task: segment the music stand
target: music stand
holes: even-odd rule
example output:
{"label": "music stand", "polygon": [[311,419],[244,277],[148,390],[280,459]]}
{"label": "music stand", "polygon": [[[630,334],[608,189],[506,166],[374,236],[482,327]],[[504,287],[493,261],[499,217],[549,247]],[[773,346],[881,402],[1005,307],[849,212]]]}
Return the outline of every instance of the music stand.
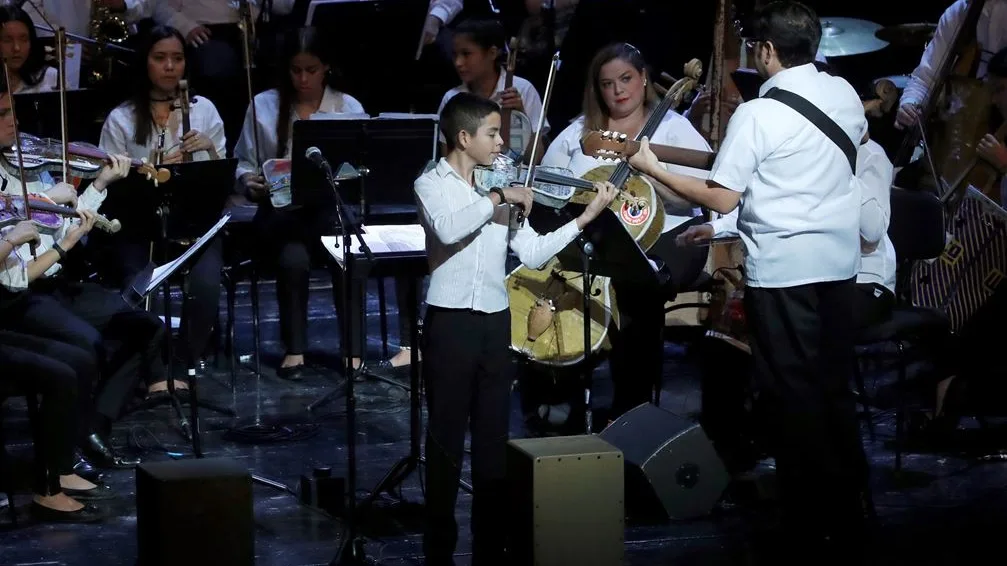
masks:
{"label": "music stand", "polygon": [[[316,147],[333,162],[345,162],[337,175],[339,195],[364,220],[370,222],[374,217],[383,216],[415,221],[416,216],[413,183],[436,154],[437,140],[437,122],[425,114],[414,117],[339,120],[302,120],[294,122],[291,169],[292,206],[316,210],[336,207],[335,194],[323,172],[304,156],[308,147]],[[403,387],[402,383],[364,368],[361,375],[398,387]],[[307,406],[312,411],[334,399],[341,391],[337,388]],[[346,180],[340,178],[345,170],[351,171]],[[351,317],[359,314],[346,312],[344,316]],[[362,284],[352,280],[351,285]]]}
{"label": "music stand", "polygon": [[348,163],[361,174],[359,184],[342,182],[338,190],[348,205],[359,205],[358,211],[365,219],[375,215],[406,211],[415,215],[415,198],[413,194],[413,183],[431,160],[436,158],[438,123],[427,115],[415,115],[417,118],[385,118],[342,120],[299,120],[294,123],[291,164],[292,206],[333,208],[334,197],[323,173],[304,156],[308,147],[317,147],[330,161]]}
{"label": "music stand", "polygon": [[[61,135],[61,116],[60,95],[58,91],[16,94],[17,116],[19,126],[22,131],[27,131],[38,137],[59,139]],[[94,119],[106,115],[111,108],[108,99],[95,90],[80,89],[67,91],[67,109],[80,109],[80,111],[69,111],[67,117],[68,135],[70,140],[97,140],[100,136],[103,123]]]}
{"label": "music stand", "polygon": [[[117,210],[124,206],[132,210],[125,216],[149,226],[159,226],[159,232],[148,234],[161,245],[161,264],[169,264],[167,248],[170,242],[195,240],[218,221],[232,187],[238,159],[202,161],[162,166],[172,173],[170,181],[155,186],[142,175],[132,173],[115,192],[114,206]],[[133,410],[149,409],[167,403],[172,404],[178,414],[180,427],[184,436],[192,440],[194,451],[201,458],[198,436],[197,406],[231,417],[235,416],[235,411],[197,398],[193,391],[195,377],[193,347],[188,343],[190,335],[187,316],[191,298],[188,279],[190,267],[195,259],[182,266],[182,317],[180,329],[181,358],[185,360],[195,429],[191,427],[181,410],[174,386],[173,349],[169,340],[168,354],[169,366],[167,385],[169,396],[139,403]],[[165,324],[170,328],[171,322],[170,286],[165,283],[162,287]]]}
{"label": "music stand", "polygon": [[[659,268],[655,268],[642,249],[610,209],[605,209],[597,218],[587,225],[579,236],[556,256],[563,270],[581,273],[583,278],[583,320],[584,361],[585,417],[586,434],[593,434],[593,416],[591,406],[591,396],[593,369],[586,359],[592,350],[590,309],[591,303],[590,293],[596,276],[625,278],[646,286],[652,286],[657,293],[667,282],[667,278]],[[569,202],[557,215],[542,206],[533,208],[528,220],[539,233],[549,232],[578,217],[587,206]]]}

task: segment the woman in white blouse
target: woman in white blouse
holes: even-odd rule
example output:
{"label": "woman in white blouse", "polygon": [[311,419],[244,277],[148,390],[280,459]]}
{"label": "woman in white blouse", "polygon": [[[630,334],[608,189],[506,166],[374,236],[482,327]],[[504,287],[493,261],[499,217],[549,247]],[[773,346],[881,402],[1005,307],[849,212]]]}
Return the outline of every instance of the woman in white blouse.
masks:
{"label": "woman in white blouse", "polygon": [[46,65],[44,48],[38,38],[34,24],[29,15],[19,7],[12,5],[0,6],[0,53],[8,63],[10,74],[10,91],[14,94],[22,94],[52,91],[58,89],[58,74],[56,68]]}
{"label": "woman in white blouse", "polygon": [[[323,119],[332,114],[365,113],[362,105],[355,98],[334,88],[333,81],[336,72],[322,31],[310,27],[291,31],[286,38],[280,71],[279,87],[256,95],[254,99],[256,123],[250,106],[234,151],[239,163],[236,174],[240,191],[259,206],[255,221],[265,262],[276,269],[280,328],[286,353],[276,373],[283,379],[300,379],[307,342],[309,272],[313,255],[323,258],[319,236],[333,233],[337,224],[335,210],[285,210],[272,208],[261,167],[270,158],[289,159],[291,154],[293,121],[305,119]],[[350,345],[354,368],[361,365],[362,319],[353,315]],[[358,313],[363,290],[355,286],[351,295],[351,310]],[[337,311],[342,311],[340,277],[333,277]],[[255,130],[258,136],[258,153],[255,147]]]}
{"label": "woman in white blouse", "polygon": [[[639,50],[629,44],[616,42],[600,50],[590,64],[585,91],[583,113],[556,137],[543,157],[542,165],[567,168],[577,177],[597,167],[613,163],[583,154],[580,145],[581,138],[593,129],[623,132],[632,139],[640,132],[659,100],[649,80],[645,62]],[[614,388],[612,419],[640,404],[650,401],[653,387],[661,383],[663,360],[664,304],[670,297],[647,287],[640,288],[632,281],[613,278],[620,319],[619,332],[613,333],[610,365]],[[663,201],[666,214],[663,234],[647,253],[651,259],[662,262],[670,279],[672,294],[688,287],[702,272],[709,251],[704,248],[684,248],[676,245],[675,237],[689,227],[703,223],[702,212],[652,179],[648,178]],[[710,152],[709,144],[687,119],[672,110],[667,113],[650,138],[654,143]],[[668,164],[670,170],[700,177],[708,173]]]}
{"label": "woman in white blouse", "polygon": [[[155,164],[181,163],[184,154],[189,153],[194,161],[225,158],[224,124],[213,103],[204,97],[196,96],[190,99],[190,131],[182,132],[182,114],[178,100],[180,81],[186,77],[186,60],[183,37],[175,28],[158,25],[149,31],[139,49],[133,71],[134,87],[131,97],[113,110],[105,120],[98,147],[112,154],[127,155],[135,159],[146,159]],[[215,239],[204,251],[190,272],[189,282],[194,304],[188,311],[191,315],[189,347],[195,359],[202,356],[216,320],[220,295],[220,276],[223,262],[221,240]],[[114,264],[109,266],[124,286],[129,285],[150,259],[150,237],[147,232],[139,238],[117,237],[112,239]],[[151,386],[148,394],[160,394],[166,388],[164,383]],[[176,388],[186,388],[186,383],[176,381]]]}

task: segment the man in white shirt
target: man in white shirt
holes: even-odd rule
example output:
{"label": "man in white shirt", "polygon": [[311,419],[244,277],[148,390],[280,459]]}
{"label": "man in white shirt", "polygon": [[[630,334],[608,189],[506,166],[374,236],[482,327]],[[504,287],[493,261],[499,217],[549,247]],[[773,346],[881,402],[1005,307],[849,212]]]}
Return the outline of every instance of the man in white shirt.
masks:
{"label": "man in white shirt", "polygon": [[596,183],[597,195],[580,216],[550,234],[540,235],[527,224],[518,227],[514,208],[520,206],[527,215],[532,205],[531,189],[482,187],[475,184],[474,167],[490,165],[502,149],[499,106],[472,93],[459,93],[446,104],[439,119],[449,149],[446,157],[416,180],[414,187],[431,271],[424,336],[424,371],[427,387],[429,421],[425,449],[428,474],[424,552],[427,566],[450,566],[458,535],[455,510],[466,432],[471,422],[472,442],[473,506],[472,511],[473,565],[505,565],[506,518],[505,453],[509,427],[510,361],[511,329],[505,271],[508,247],[529,267],[539,268],[573,241],[588,223],[601,214],[616,195],[611,183]]}
{"label": "man in white shirt", "polygon": [[[914,125],[919,118],[920,107],[925,101],[926,94],[933,84],[935,76],[946,56],[956,33],[963,24],[968,6],[968,0],[956,0],[944,13],[940,19],[932,39],[925,49],[919,65],[913,72],[900,100],[895,126],[902,128]],[[985,77],[988,64],[993,54],[1007,46],[1007,0],[986,0],[983,7],[975,30],[968,30],[974,32],[982,52],[977,71],[977,78]]]}
{"label": "man in white shirt", "polygon": [[[864,524],[863,498],[868,487],[854,401],[848,386],[853,362],[855,278],[860,268],[860,189],[854,181],[855,149],[868,130],[860,97],[845,80],[818,71],[813,63],[821,36],[820,20],[810,8],[793,1],[777,1],[757,9],[750,34],[756,69],[766,80],[757,99],[740,104],[732,117],[709,180],[673,174],[661,167],[646,144],[630,163],[690,201],[724,214],[739,206],[738,226],[746,252],[745,311],[750,332],[755,380],[767,411],[767,429],[776,459],[785,529],[793,535],[786,551],[802,557],[856,551]],[[782,91],[807,104],[807,117],[778,98]],[[817,118],[823,128],[834,127],[828,135],[810,119]]]}

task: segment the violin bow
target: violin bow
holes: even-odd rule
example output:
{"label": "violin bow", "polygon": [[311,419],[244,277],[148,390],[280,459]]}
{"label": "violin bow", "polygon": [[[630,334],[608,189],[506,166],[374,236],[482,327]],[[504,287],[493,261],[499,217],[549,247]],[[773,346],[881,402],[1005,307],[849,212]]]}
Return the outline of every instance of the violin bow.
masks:
{"label": "violin bow", "polygon": [[[24,169],[22,148],[15,105],[15,97],[10,89],[11,84],[9,67],[6,58],[3,58],[3,69],[5,81],[8,86],[8,96],[10,100],[11,107],[11,111],[14,121],[14,126],[15,148],[17,153],[19,177],[23,197],[25,204],[25,219],[31,221],[31,210],[28,206],[29,198],[25,176]],[[36,248],[36,244],[32,241],[29,245],[31,253],[33,259],[37,259]]]}
{"label": "violin bow", "polygon": [[535,134],[532,141],[532,152],[528,171],[525,182],[525,187],[530,188],[534,179],[535,171],[537,167],[537,157],[538,149],[544,127],[546,116],[551,98],[554,85],[554,79],[560,63],[560,52],[558,51],[553,55],[547,79],[545,91],[542,103],[542,109],[538,121]]}
{"label": "violin bow", "polygon": [[55,36],[55,41],[57,53],[59,94],[60,100],[62,168],[62,180],[65,184],[70,182],[69,169],[69,152],[68,148],[69,141],[66,96],[67,91],[66,78],[66,52],[67,44],[65,27],[60,26],[57,30]]}
{"label": "violin bow", "polygon": [[248,0],[239,0],[239,28],[241,29],[243,38],[242,45],[245,70],[247,91],[253,124],[253,149],[257,167],[260,171],[262,164],[259,149],[258,121],[253,89],[251,72],[252,66],[252,44],[254,40],[254,25],[252,19],[250,6]]}

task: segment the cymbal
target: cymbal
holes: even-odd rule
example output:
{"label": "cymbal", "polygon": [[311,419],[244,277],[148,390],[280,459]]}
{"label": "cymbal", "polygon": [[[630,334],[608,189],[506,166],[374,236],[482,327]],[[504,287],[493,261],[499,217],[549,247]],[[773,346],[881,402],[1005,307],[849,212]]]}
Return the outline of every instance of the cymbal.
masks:
{"label": "cymbal", "polygon": [[819,53],[827,57],[835,57],[861,54],[877,51],[887,46],[887,42],[876,37],[875,33],[882,27],[878,24],[863,20],[839,17],[821,18],[822,34]]}
{"label": "cymbal", "polygon": [[885,27],[879,30],[874,34],[877,38],[895,45],[903,47],[923,47],[932,39],[936,28],[936,24],[924,23],[911,23]]}

